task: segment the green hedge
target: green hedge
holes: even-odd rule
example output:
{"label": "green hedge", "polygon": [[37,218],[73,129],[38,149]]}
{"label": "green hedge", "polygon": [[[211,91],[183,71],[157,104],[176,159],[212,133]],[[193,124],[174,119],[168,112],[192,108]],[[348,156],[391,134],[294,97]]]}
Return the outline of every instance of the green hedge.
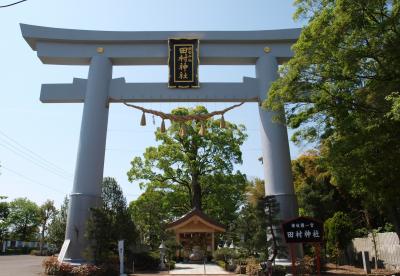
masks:
{"label": "green hedge", "polygon": [[142,252],[140,253],[133,253],[130,257],[130,263],[134,262],[135,270],[143,271],[150,270],[156,270],[159,268],[160,260],[159,254],[156,252]]}
{"label": "green hedge", "polygon": [[0,255],[19,255],[30,254],[31,248],[7,248],[5,253],[1,252]]}

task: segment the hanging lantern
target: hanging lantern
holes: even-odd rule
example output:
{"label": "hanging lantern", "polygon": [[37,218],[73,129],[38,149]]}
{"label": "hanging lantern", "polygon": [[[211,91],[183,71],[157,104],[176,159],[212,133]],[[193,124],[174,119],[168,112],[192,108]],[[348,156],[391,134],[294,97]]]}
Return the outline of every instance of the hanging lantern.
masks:
{"label": "hanging lantern", "polygon": [[184,124],[182,124],[180,130],[179,134],[182,139],[185,135],[186,137],[186,125]]}
{"label": "hanging lantern", "polygon": [[146,126],[146,121],[145,112],[143,112],[140,123],[141,126]]}
{"label": "hanging lantern", "polygon": [[206,132],[205,125],[203,121],[202,120],[200,128],[199,133],[200,136],[204,136]]}
{"label": "hanging lantern", "polygon": [[165,125],[165,121],[163,118],[162,121],[160,129],[161,133],[165,133],[166,131]]}
{"label": "hanging lantern", "polygon": [[225,118],[224,120],[224,115],[222,115],[220,122],[220,128],[225,128],[226,127]]}

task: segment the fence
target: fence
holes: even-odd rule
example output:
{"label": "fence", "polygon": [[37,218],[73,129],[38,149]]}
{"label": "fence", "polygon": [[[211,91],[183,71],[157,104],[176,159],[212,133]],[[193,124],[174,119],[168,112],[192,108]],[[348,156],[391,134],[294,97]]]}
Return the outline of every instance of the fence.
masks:
{"label": "fence", "polygon": [[[31,252],[31,250],[35,249],[38,250],[40,245],[39,242],[35,241],[28,241],[30,242],[24,241],[8,240],[6,241],[0,242],[0,255],[5,254],[27,254]],[[48,243],[44,243],[43,245],[43,249],[48,250],[50,247]]]}
{"label": "fence", "polygon": [[[400,269],[400,251],[399,238],[395,232],[389,232],[385,233],[377,233],[375,237],[376,243],[376,247],[378,264],[382,267],[390,269]],[[371,233],[368,237],[364,238],[356,238],[352,240],[351,250],[356,261],[361,262],[361,251],[368,251],[373,266],[376,257],[375,254],[373,239]]]}

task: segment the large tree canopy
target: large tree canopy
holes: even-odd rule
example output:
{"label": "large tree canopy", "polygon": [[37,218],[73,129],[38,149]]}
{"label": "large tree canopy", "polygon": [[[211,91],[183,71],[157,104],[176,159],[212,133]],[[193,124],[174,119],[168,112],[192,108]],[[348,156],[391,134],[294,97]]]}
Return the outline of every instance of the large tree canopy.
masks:
{"label": "large tree canopy", "polygon": [[19,240],[24,241],[28,241],[35,240],[39,229],[40,219],[40,211],[39,206],[35,203],[31,201],[26,198],[17,198],[9,203],[10,212],[7,219],[10,230],[10,238]]}
{"label": "large tree canopy", "polygon": [[[245,176],[238,171],[234,172],[234,165],[242,163],[242,156],[240,148],[246,137],[244,133],[244,127],[226,122],[226,127],[221,129],[219,121],[210,119],[206,123],[206,133],[202,136],[198,134],[201,126],[201,122],[195,122],[183,124],[173,123],[166,133],[156,132],[156,140],[161,143],[156,147],[150,147],[146,149],[143,158],[135,157],[131,163],[132,167],[128,173],[129,181],[146,180],[140,183],[141,188],[162,190],[166,192],[173,192],[182,199],[180,205],[186,212],[193,208],[204,209],[211,215],[215,215],[218,220],[222,213],[233,213],[241,202],[241,192],[245,186]],[[181,108],[174,109],[172,114],[202,114],[208,112],[202,105],[193,109]],[[181,126],[185,128],[187,133],[183,136],[179,135]]]}
{"label": "large tree canopy", "polygon": [[383,212],[390,214],[399,236],[400,234],[400,210],[396,202],[400,192],[399,180],[400,176],[400,123],[398,119],[400,82],[400,23],[400,1],[370,0],[296,0],[298,9],[296,16],[309,20],[298,41],[294,46],[295,56],[281,68],[282,77],[271,86],[266,107],[277,110],[287,103],[291,103],[287,109],[288,126],[298,129],[293,139],[297,141],[304,139],[321,141],[322,153],[328,169],[332,174],[332,182],[346,190],[367,208],[377,208]]}
{"label": "large tree canopy", "polygon": [[[220,222],[227,225],[237,217],[237,211],[244,200],[246,183],[246,177],[238,171],[234,171],[234,165],[243,162],[240,147],[245,140],[244,127],[226,122],[225,128],[220,128],[220,121],[210,119],[205,124],[205,135],[199,135],[201,122],[184,123],[187,133],[183,136],[179,135],[182,125],[175,123],[171,125],[166,133],[156,132],[156,140],[160,142],[158,146],[146,148],[143,158],[135,157],[131,163],[132,167],[128,173],[130,181],[138,180],[140,185],[145,191],[138,199],[130,204],[130,211],[140,231],[142,242],[157,248],[161,240],[166,238],[163,226],[167,223],[195,208],[200,209]],[[202,114],[208,112],[204,107],[199,106],[193,109],[180,108],[173,110],[173,114]]]}

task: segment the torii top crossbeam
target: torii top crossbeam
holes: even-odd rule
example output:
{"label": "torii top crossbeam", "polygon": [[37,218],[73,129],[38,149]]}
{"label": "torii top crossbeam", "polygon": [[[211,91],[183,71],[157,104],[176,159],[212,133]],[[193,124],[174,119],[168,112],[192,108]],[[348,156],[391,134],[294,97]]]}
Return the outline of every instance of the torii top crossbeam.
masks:
{"label": "torii top crossbeam", "polygon": [[256,60],[262,53],[264,47],[268,45],[276,57],[283,59],[291,58],[292,54],[290,47],[298,39],[301,29],[290,29],[259,31],[191,31],[171,32],[167,31],[135,32],[93,31],[64,29],[52,28],[21,24],[22,35],[34,51],[38,52],[38,56],[43,63],[48,64],[71,65],[88,65],[92,56],[96,52],[98,47],[105,47],[104,56],[109,57],[114,65],[167,65],[167,46],[166,41],[170,38],[197,38],[201,40],[201,65],[248,65],[255,64]]}
{"label": "torii top crossbeam", "polygon": [[[126,32],[77,30],[50,28],[21,24],[22,34],[32,49],[36,51],[39,58],[44,64],[75,65],[89,65],[92,57],[100,53],[105,57],[109,58],[113,65],[166,65],[168,57],[167,42],[169,38],[198,38],[201,42],[200,58],[202,65],[254,65],[259,57],[264,54],[266,45],[279,64],[292,56],[291,46],[297,39],[300,33],[300,29],[293,29],[258,31],[202,31],[180,32]],[[171,101],[178,102],[182,101],[205,102],[236,102],[241,101],[256,102],[260,101],[258,82],[253,78],[244,78],[243,83],[202,83],[201,89],[171,90],[163,83],[134,83],[126,84],[124,78],[111,80],[109,96],[110,102],[164,102]],[[83,102],[86,86],[86,80],[74,79],[73,84],[46,84],[42,86],[41,101],[49,103],[66,102]]]}

